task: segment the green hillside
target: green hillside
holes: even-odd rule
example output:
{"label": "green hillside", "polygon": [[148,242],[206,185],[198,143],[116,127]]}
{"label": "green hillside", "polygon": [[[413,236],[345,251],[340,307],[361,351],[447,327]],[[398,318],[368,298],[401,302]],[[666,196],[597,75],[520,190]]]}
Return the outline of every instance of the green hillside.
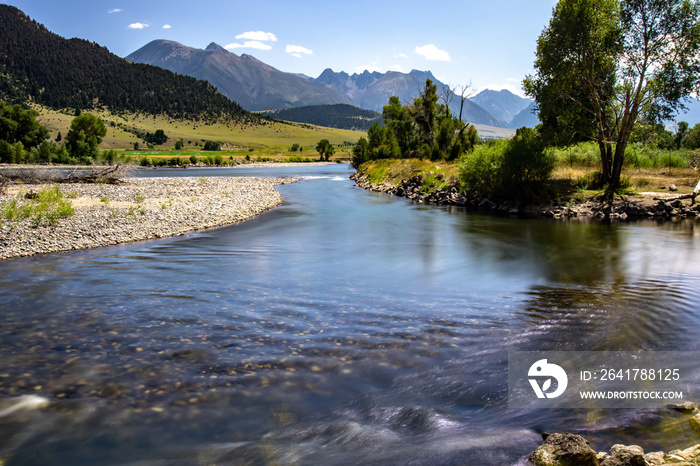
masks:
{"label": "green hillside", "polygon": [[383,119],[380,113],[345,104],[335,104],[333,105],[323,105],[299,107],[261,112],[262,115],[270,116],[276,119],[342,129],[367,131],[373,123],[377,122],[383,125]]}
{"label": "green hillside", "polygon": [[51,32],[16,8],[8,5],[0,5],[0,23],[2,30],[0,37],[0,99],[13,103],[34,102],[55,109],[78,109],[83,110],[106,107],[114,111],[137,112],[187,119],[229,119],[258,123],[259,117],[249,113],[221,94],[211,84],[151,66],[131,63],[117,56],[95,43],[79,39],[65,39]]}

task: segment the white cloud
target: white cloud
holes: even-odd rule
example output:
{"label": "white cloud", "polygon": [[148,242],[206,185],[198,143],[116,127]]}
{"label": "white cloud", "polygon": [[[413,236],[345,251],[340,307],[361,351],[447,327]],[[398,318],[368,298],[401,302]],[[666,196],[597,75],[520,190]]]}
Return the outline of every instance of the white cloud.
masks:
{"label": "white cloud", "polygon": [[313,51],[307,48],[301,46],[295,45],[287,45],[285,51],[295,57],[299,58],[303,58],[303,55],[312,55]]}
{"label": "white cloud", "polygon": [[166,29],[171,29],[172,27],[171,25],[167,24],[166,24],[161,28]]}
{"label": "white cloud", "polygon": [[397,65],[392,66],[391,69],[392,71],[403,72],[403,70],[402,66],[397,64]]}
{"label": "white cloud", "polygon": [[250,31],[237,35],[235,38],[239,40],[243,39],[249,41],[260,41],[265,42],[269,41],[273,42],[277,41],[276,36],[272,33],[265,32],[261,31]]}
{"label": "white cloud", "polygon": [[251,40],[250,41],[246,41],[242,44],[237,43],[233,43],[229,44],[224,47],[226,49],[250,48],[261,50],[269,50],[273,48],[269,45],[259,41]]}
{"label": "white cloud", "polygon": [[450,55],[445,51],[439,49],[433,44],[429,44],[422,46],[417,46],[415,49],[415,53],[422,56],[428,60],[443,61],[451,61]]}
{"label": "white cloud", "polygon": [[393,56],[396,58],[408,58],[408,56],[407,55],[403,53],[399,53],[399,54]]}
{"label": "white cloud", "polygon": [[149,27],[149,25],[147,24],[136,22],[138,23],[133,23],[128,26],[128,28],[133,29],[143,29],[147,27]]}
{"label": "white cloud", "polygon": [[122,11],[123,10],[118,8],[116,9],[112,9],[108,10],[108,14],[117,13]]}

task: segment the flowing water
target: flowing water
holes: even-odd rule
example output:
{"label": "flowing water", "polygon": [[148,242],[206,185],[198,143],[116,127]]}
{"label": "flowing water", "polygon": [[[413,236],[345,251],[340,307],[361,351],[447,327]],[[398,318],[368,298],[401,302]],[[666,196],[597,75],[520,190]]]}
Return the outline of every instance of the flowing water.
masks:
{"label": "flowing water", "polygon": [[677,417],[662,410],[520,410],[507,408],[507,355],[509,350],[700,350],[700,231],[694,221],[611,224],[500,218],[467,213],[458,208],[427,206],[354,188],[347,165],[320,167],[141,172],[166,176],[242,175],[304,176],[304,181],[280,187],[285,204],[243,224],[168,239],[0,262],[0,461],[1,465],[324,464],[438,464],[507,465],[520,463],[541,443],[540,432],[565,430],[583,433],[600,449],[630,440],[650,451],[685,446],[698,440],[679,427]]}

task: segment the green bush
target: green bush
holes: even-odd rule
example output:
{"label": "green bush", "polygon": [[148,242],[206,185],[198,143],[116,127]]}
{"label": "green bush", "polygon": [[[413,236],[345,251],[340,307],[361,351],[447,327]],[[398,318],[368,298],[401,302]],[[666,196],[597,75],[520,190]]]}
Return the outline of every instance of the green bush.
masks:
{"label": "green bush", "polygon": [[23,219],[31,217],[32,225],[36,227],[43,224],[54,225],[58,224],[58,219],[70,217],[75,213],[71,201],[63,199],[63,193],[57,185],[53,187],[40,190],[34,198],[22,203],[15,199],[5,202],[0,205],[0,213],[1,217],[9,220]]}
{"label": "green bush", "polygon": [[537,133],[529,128],[520,128],[512,139],[503,141],[493,141],[476,148],[472,154],[465,156],[461,159],[459,169],[460,179],[467,194],[480,198],[490,198],[526,201],[532,201],[542,194],[545,182],[550,178],[554,165],[554,157],[545,147],[543,142]]}
{"label": "green bush", "polygon": [[503,155],[506,150],[509,143],[508,141],[491,141],[487,143],[479,146],[470,154],[461,159],[459,165],[459,176],[465,192],[469,195],[480,198],[487,198],[492,196],[499,188],[501,184],[501,167],[503,164]]}

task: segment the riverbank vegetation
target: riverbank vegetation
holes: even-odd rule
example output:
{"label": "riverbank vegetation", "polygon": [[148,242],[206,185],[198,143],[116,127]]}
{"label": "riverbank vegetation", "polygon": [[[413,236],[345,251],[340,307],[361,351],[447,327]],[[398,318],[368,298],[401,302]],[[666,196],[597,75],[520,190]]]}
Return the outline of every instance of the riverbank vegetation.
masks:
{"label": "riverbank vegetation", "polygon": [[[477,131],[473,125],[463,122],[460,115],[451,114],[449,103],[455,97],[450,89],[443,89],[442,96],[438,95],[437,86],[428,78],[424,88],[410,104],[402,105],[397,96],[392,96],[382,110],[385,126],[375,123],[368,129],[367,138],[360,138],[353,150],[352,165],[357,168],[364,163],[372,160],[398,158],[420,158],[434,160],[454,160],[473,148],[478,139]],[[462,106],[465,98],[462,94]]]}
{"label": "riverbank vegetation", "polygon": [[63,193],[57,184],[53,186],[41,189],[37,192],[31,191],[26,193],[22,193],[16,198],[0,203],[0,219],[12,221],[30,218],[32,226],[37,227],[41,225],[57,225],[60,219],[72,216],[75,212],[72,203],[69,199],[65,199]]}
{"label": "riverbank vegetation", "polygon": [[[541,122],[536,129],[521,128],[511,140],[478,144],[476,131],[450,114],[445,105],[456,94],[444,89],[440,99],[430,80],[418,99],[402,107],[394,96],[384,108],[385,127],[373,126],[368,133],[368,140],[360,139],[354,150],[353,165],[375,181],[393,177],[392,172],[405,172],[405,164],[399,164],[396,170],[389,164],[375,162],[384,159],[414,158],[453,163],[450,186],[472,198],[519,202],[548,202],[590,194],[609,201],[617,195],[648,189],[692,190],[696,183],[700,142],[700,124],[690,128],[686,122],[678,122],[673,133],[659,123],[683,107],[683,99],[700,91],[700,3],[686,0],[624,1],[561,0],[554,9],[552,20],[539,38],[534,76],[528,76],[524,82],[525,91],[536,100]],[[420,175],[427,184],[435,169]]]}
{"label": "riverbank vegetation", "polygon": [[554,9],[552,18],[538,39],[534,74],[527,77],[523,83],[527,94],[536,100],[541,122],[540,133],[548,142],[559,145],[580,141],[595,141],[600,153],[600,172],[603,183],[607,184],[606,197],[612,198],[621,186],[623,168],[629,155],[627,150],[636,128],[643,122],[655,123],[669,118],[683,107],[683,99],[700,91],[700,3],[691,0],[631,1],[609,0],[560,0]]}
{"label": "riverbank vegetation", "polygon": [[[478,146],[473,152],[456,161],[433,161],[425,159],[381,159],[365,163],[359,169],[373,184],[399,186],[403,181],[417,177],[421,178],[421,191],[427,193],[437,190],[449,191],[454,187],[457,191],[493,201],[516,200],[544,204],[552,202],[564,205],[594,199],[604,198],[607,187],[600,175],[600,155],[594,142],[577,143],[567,147],[545,149],[539,168],[549,172],[548,179],[524,184],[513,184],[500,190],[503,183],[507,183],[509,173],[514,168],[503,166],[510,141],[493,141]],[[699,152],[686,148],[666,150],[635,142],[629,147],[630,155],[625,164],[619,193],[627,198],[663,196],[692,193],[700,175],[696,170]],[[527,186],[524,190],[518,193],[518,186]]]}

